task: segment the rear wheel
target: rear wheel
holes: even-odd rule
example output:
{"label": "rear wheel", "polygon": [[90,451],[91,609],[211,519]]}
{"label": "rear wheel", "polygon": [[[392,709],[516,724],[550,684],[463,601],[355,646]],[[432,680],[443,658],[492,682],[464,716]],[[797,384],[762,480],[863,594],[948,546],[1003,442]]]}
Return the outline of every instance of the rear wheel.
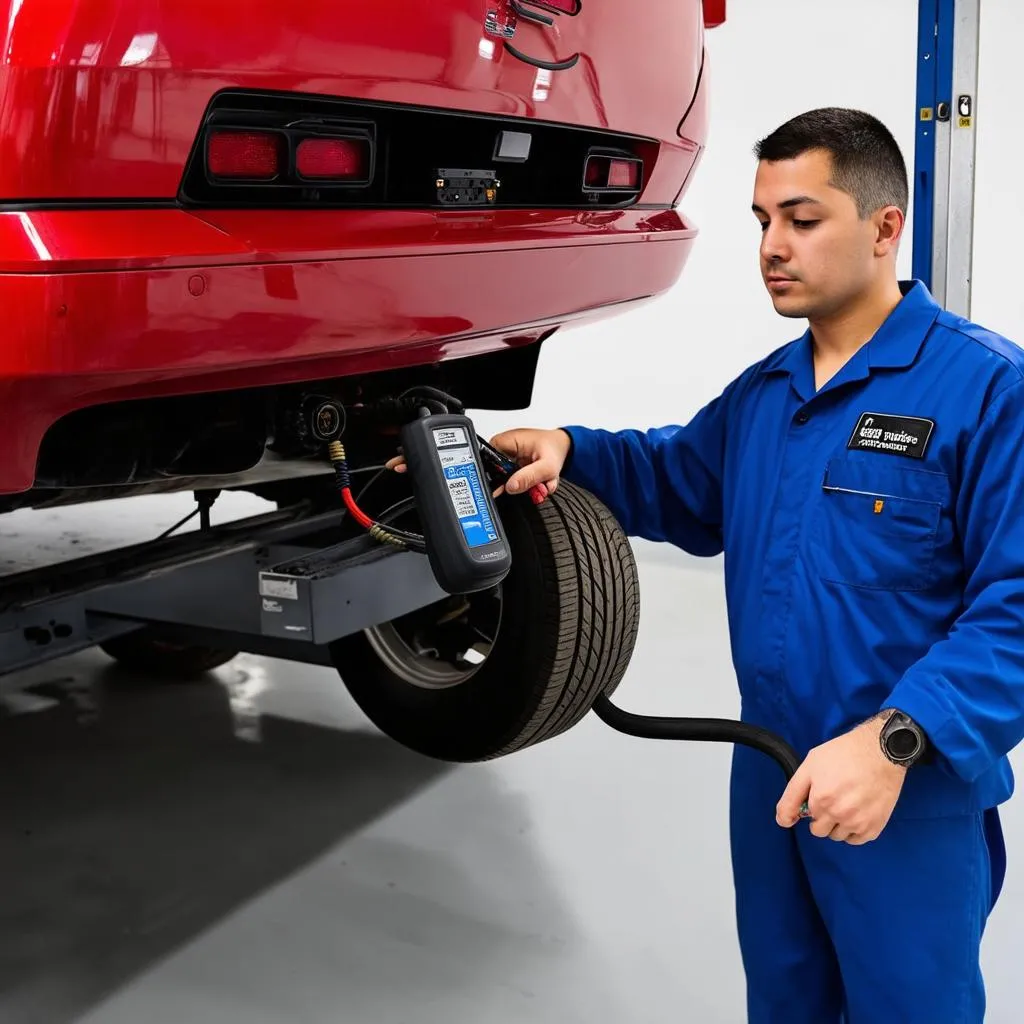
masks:
{"label": "rear wheel", "polygon": [[381,731],[422,754],[447,761],[464,762],[497,758],[559,735],[582,720],[598,695],[612,693],[625,673],[635,645],[639,618],[639,592],[636,565],[629,542],[606,507],[586,491],[564,482],[550,499],[539,507],[522,498],[502,498],[498,504],[513,553],[513,568],[500,586],[485,593],[452,598],[331,645],[332,658],[356,703]]}

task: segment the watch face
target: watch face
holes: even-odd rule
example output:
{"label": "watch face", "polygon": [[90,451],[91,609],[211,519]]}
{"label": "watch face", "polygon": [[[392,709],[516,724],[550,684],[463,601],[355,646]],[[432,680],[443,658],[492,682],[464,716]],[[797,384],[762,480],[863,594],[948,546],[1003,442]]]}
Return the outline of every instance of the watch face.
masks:
{"label": "watch face", "polygon": [[886,738],[886,746],[890,754],[897,759],[904,759],[912,756],[917,752],[919,745],[919,739],[914,730],[904,727],[896,727]]}

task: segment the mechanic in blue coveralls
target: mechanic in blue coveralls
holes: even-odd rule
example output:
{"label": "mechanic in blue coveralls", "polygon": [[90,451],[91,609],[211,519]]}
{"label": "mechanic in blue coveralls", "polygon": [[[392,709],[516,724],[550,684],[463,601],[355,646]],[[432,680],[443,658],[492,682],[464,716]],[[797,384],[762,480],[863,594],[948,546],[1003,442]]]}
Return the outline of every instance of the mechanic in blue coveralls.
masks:
{"label": "mechanic in blue coveralls", "polygon": [[1008,754],[1024,734],[1024,353],[1004,338],[940,309],[922,283],[898,281],[896,259],[908,203],[908,177],[898,145],[880,122],[862,112],[828,109],[797,116],[760,143],[752,209],[761,226],[760,269],[777,313],[809,321],[808,332],[748,369],[686,425],[615,433],[578,427],[555,431],[513,430],[493,439],[523,465],[507,488],[521,492],[540,481],[555,489],[560,477],[582,485],[606,502],[629,534],[672,544],[701,557],[725,553],[728,616],[744,719],[785,735],[806,759],[782,795],[778,766],[758,751],[736,748],[731,787],[732,848],[740,944],[748,983],[749,1021],[783,1024],[980,1024],[986,999],[978,958],[983,930],[1002,883],[1005,859],[997,808],[1012,792]]}

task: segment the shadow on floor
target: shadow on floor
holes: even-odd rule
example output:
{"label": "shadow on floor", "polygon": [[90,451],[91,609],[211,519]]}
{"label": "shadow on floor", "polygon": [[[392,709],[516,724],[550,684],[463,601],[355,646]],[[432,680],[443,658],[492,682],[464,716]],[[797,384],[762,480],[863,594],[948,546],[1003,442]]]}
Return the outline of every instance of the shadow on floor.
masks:
{"label": "shadow on floor", "polygon": [[449,767],[420,757],[373,733],[328,729],[284,719],[261,718],[259,743],[241,740],[229,690],[212,681],[164,686],[136,684],[114,667],[91,677],[85,690],[66,678],[33,691],[62,698],[46,712],[0,719],[0,858],[4,890],[0,903],[0,1019],[9,1024],[61,1024],[75,1019],[137,975],[437,779]]}

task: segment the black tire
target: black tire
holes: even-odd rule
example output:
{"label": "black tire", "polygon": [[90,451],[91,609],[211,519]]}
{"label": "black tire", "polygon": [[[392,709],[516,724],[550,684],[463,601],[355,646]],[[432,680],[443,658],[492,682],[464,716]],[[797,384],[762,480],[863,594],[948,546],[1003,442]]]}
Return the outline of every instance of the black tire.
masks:
{"label": "black tire", "polygon": [[101,650],[127,669],[161,679],[186,680],[194,679],[233,660],[239,652],[231,649],[200,646],[185,646],[166,642],[144,629],[112,639],[100,645]]}
{"label": "black tire", "polygon": [[364,632],[332,643],[332,658],[353,699],[378,729],[398,742],[426,756],[450,762],[475,762],[503,756],[559,735],[581,721],[598,695],[614,693],[633,654],[639,622],[639,588],[636,564],[629,542],[609,510],[587,491],[563,482],[550,499],[538,507],[522,497],[500,499],[499,508],[512,550],[513,566],[502,586],[501,625],[487,658],[466,681],[438,690],[415,685],[398,675],[380,658]]}

